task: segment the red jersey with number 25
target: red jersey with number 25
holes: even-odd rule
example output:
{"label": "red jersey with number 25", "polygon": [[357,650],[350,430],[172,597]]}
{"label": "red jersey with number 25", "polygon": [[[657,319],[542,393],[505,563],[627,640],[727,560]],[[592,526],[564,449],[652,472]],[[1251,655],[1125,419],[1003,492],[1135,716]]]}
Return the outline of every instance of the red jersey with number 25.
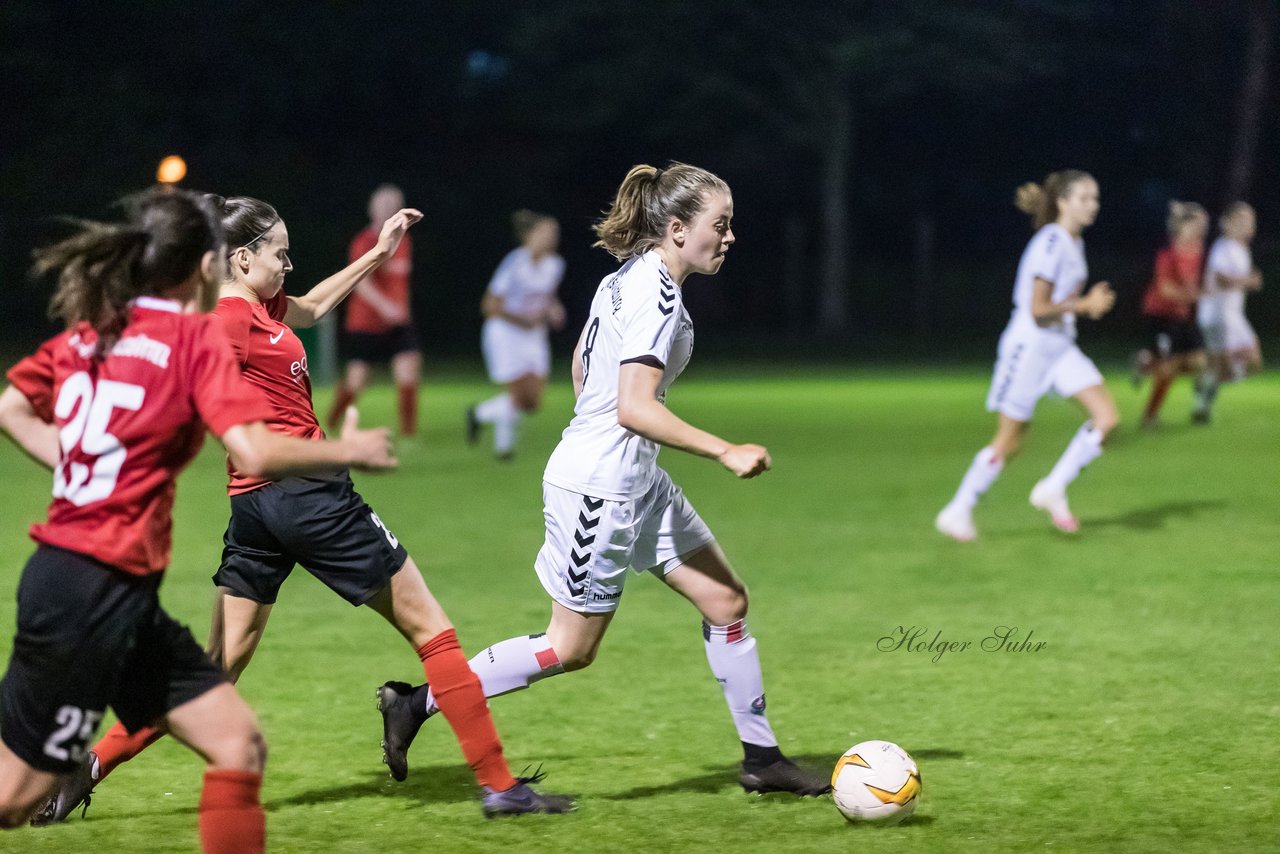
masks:
{"label": "red jersey with number 25", "polygon": [[[223,328],[246,381],[261,391],[271,415],[264,420],[275,431],[306,439],[321,439],[325,436],[316,418],[311,399],[312,393],[305,350],[299,338],[283,321],[288,308],[287,295],[282,291],[263,303],[252,302],[241,297],[225,297],[219,300],[213,315]],[[235,470],[228,459],[229,494],[234,495],[262,487],[270,481],[245,476]]]}
{"label": "red jersey with number 25", "polygon": [[53,474],[53,496],[46,521],[32,526],[30,535],[37,541],[84,554],[131,574],[147,575],[163,571],[169,562],[176,474],[199,452],[206,426],[219,437],[234,425],[265,420],[266,412],[259,395],[242,380],[224,336],[207,315],[184,313],[177,302],[142,296],[133,303],[127,328],[105,359],[94,359],[96,332],[84,322],[51,339],[8,372],[9,381],[29,400],[38,416],[59,428],[60,460]]}

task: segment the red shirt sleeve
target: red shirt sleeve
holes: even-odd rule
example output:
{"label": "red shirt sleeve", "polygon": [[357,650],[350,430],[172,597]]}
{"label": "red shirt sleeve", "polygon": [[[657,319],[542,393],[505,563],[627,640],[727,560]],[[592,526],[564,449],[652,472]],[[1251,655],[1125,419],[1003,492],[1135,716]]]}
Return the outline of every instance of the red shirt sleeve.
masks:
{"label": "red shirt sleeve", "polygon": [[206,316],[198,327],[193,337],[187,384],[200,417],[213,433],[220,437],[232,426],[270,420],[271,412],[265,400],[242,376],[227,339],[218,328],[219,322]]}
{"label": "red shirt sleeve", "polygon": [[239,298],[224,298],[218,302],[211,316],[214,320],[216,326],[220,326],[229,344],[237,364],[241,366],[247,364],[250,329],[252,322],[251,308],[248,302]]}
{"label": "red shirt sleeve", "polygon": [[54,365],[53,350],[56,343],[63,340],[65,336],[60,335],[46,342],[32,355],[24,359],[10,369],[7,374],[9,381],[28,399],[37,415],[48,424],[54,422],[53,400]]}

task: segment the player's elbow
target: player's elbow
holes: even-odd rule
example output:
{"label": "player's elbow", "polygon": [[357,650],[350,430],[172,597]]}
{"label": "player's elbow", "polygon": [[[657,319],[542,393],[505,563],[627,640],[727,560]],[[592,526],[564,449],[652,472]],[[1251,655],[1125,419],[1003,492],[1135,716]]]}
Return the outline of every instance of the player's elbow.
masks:
{"label": "player's elbow", "polygon": [[634,433],[642,433],[641,427],[644,421],[644,405],[621,399],[618,401],[617,420],[620,427]]}

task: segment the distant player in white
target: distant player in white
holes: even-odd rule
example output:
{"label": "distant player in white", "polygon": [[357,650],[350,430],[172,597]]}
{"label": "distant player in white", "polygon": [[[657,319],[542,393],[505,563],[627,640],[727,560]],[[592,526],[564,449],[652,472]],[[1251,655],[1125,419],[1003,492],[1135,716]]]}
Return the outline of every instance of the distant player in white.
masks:
{"label": "distant player in white", "polygon": [[[690,361],[694,331],[681,294],[689,274],[715,275],[732,243],[733,196],[723,180],[704,170],[677,162],[662,170],[641,164],[628,172],[605,218],[596,227],[598,244],[625,264],[600,284],[574,355],[575,415],[544,471],[545,542],[535,561],[536,574],[552,599],[550,623],[545,634],[518,636],[492,646],[470,660],[489,697],[515,691],[548,677],[590,665],[619,604],[629,570],[651,573],[687,599],[701,612],[705,649],[714,676],[721,685],[745,753],[739,781],[747,791],[780,791],[812,796],[830,790],[828,777],[804,772],[783,755],[765,713],[765,693],[756,644],[746,625],[748,595],[711,533],[682,492],[655,462],[661,445],[716,460],[740,478],[752,478],[770,469],[770,456],[764,446],[732,443],[688,424],[665,406],[666,391]],[[391,765],[406,763],[404,753],[421,723],[435,711],[429,687],[387,682],[379,691],[384,711],[384,756]]]}
{"label": "distant player in white", "polygon": [[521,245],[507,254],[495,272],[480,305],[486,319],[482,329],[482,349],[491,381],[506,386],[505,391],[467,410],[467,433],[470,444],[478,441],[481,424],[494,424],[494,450],[499,459],[509,459],[513,453],[521,415],[538,411],[550,368],[549,328],[559,330],[565,323],[565,311],[556,294],[565,270],[564,259],[556,253],[559,241],[559,225],[556,218],[522,209],[513,215],[513,227]]}
{"label": "distant player in white", "polygon": [[1193,420],[1199,423],[1208,423],[1220,383],[1237,380],[1262,368],[1262,357],[1258,339],[1245,315],[1246,292],[1262,288],[1262,274],[1253,264],[1250,246],[1256,232],[1256,214],[1251,206],[1243,202],[1235,202],[1220,216],[1221,235],[1212,245],[1206,266],[1202,294],[1197,313],[1210,362],[1198,381]]}
{"label": "distant player in white", "polygon": [[1072,169],[1049,174],[1042,186],[1029,182],[1018,189],[1016,205],[1032,217],[1036,230],[1019,263],[1013,298],[1015,310],[999,342],[998,357],[987,402],[988,410],[998,413],[998,426],[993,440],[976,455],[953,498],[935,518],[936,530],[959,541],[971,541],[978,535],[971,515],[978,499],[997,478],[1006,460],[1018,450],[1038,400],[1049,391],[1076,399],[1089,414],[1048,476],[1037,483],[1031,493],[1030,504],[1048,513],[1056,528],[1072,534],[1080,528],[1067,503],[1066,490],[1085,465],[1100,455],[1105,437],[1119,423],[1116,405],[1095,365],[1076,345],[1075,315],[1082,314],[1096,319],[1109,312],[1115,296],[1107,282],[1097,283],[1084,292],[1088,274],[1081,234],[1095,220],[1099,207],[1099,186],[1089,174]]}

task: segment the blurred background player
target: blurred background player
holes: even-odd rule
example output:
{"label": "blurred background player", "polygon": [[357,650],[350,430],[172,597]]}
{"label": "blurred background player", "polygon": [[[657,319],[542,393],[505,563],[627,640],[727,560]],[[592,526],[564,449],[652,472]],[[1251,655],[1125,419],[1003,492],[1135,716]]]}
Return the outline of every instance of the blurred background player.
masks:
{"label": "blurred background player", "polygon": [[494,425],[494,451],[501,460],[511,458],[522,415],[538,411],[550,368],[549,329],[560,330],[565,322],[565,311],[556,294],[566,269],[563,258],[557,254],[560,230],[556,218],[522,209],[511,217],[519,246],[506,255],[492,277],[480,306],[485,319],[482,329],[482,350],[491,381],[506,386],[503,392],[467,410],[468,442],[477,442],[481,423]]}
{"label": "blurred background player", "polygon": [[[217,588],[209,645],[210,653],[234,682],[247,667],[263,635],[280,588],[297,563],[353,606],[366,605],[390,622],[413,646],[430,681],[444,683],[445,715],[482,789],[485,814],[568,811],[569,799],[540,795],[511,775],[480,684],[463,656],[454,629],[403,545],[356,492],[346,467],[338,466],[312,476],[274,480],[245,471],[229,461],[231,517],[226,530],[221,564],[213,579]],[[246,380],[263,394],[272,415],[266,422],[273,429],[311,441],[324,438],[313,410],[305,350],[291,326],[310,327],[334,308],[372,271],[395,255],[396,246],[422,214],[407,208],[385,219],[373,247],[348,266],[296,298],[282,290],[291,265],[288,230],[276,210],[262,200],[240,197],[217,200],[230,247],[229,268],[215,311]],[[51,820],[63,819],[112,770],[138,754],[161,734],[148,730],[130,734],[116,725],[95,745],[87,763],[90,770],[61,789]]]}
{"label": "blurred background player", "polygon": [[68,327],[8,372],[11,384],[0,397],[0,427],[32,458],[54,470],[47,520],[30,529],[38,548],[25,566],[18,592],[17,633],[0,694],[0,828],[16,828],[83,766],[87,745],[109,705],[125,728],[159,727],[199,754],[207,764],[198,816],[202,848],[207,852],[261,852],[265,845],[265,820],[259,799],[266,747],[253,713],[187,631],[159,605],[158,589],[170,556],[175,478],[200,449],[206,428],[220,437],[235,465],[256,476],[276,476],[342,465],[392,465],[385,431],[345,432],[341,442],[307,442],[273,433],[261,423],[270,413],[264,401],[243,381],[221,329],[206,314],[226,265],[222,228],[210,203],[192,193],[170,189],[125,200],[126,222],[81,224],[78,234],[36,253],[35,272],[59,277],[51,309]]}
{"label": "blurred background player", "polygon": [[1256,216],[1253,208],[1245,202],[1236,202],[1229,206],[1219,219],[1221,234],[1212,245],[1206,267],[1202,295],[1198,309],[1198,318],[1208,353],[1208,363],[1197,383],[1193,422],[1208,424],[1220,384],[1238,380],[1261,368],[1262,358],[1259,341],[1245,314],[1246,293],[1262,288],[1262,274],[1253,264],[1250,246],[1256,232]]}
{"label": "blurred background player", "polygon": [[[326,425],[332,431],[340,421],[347,407],[356,401],[368,383],[371,365],[389,363],[396,388],[400,435],[408,437],[416,434],[421,364],[419,344],[411,313],[411,295],[412,251],[410,238],[406,235],[389,259],[358,284],[346,304],[344,347],[347,363],[344,377],[336,384],[334,401]],[[354,262],[374,247],[385,222],[405,206],[403,192],[393,184],[382,184],[374,191],[369,200],[369,225],[354,237],[349,249],[349,261]]]}
{"label": "blurred background player", "polygon": [[1203,341],[1195,316],[1195,305],[1198,298],[1204,258],[1204,245],[1209,222],[1207,212],[1198,203],[1171,201],[1166,225],[1170,243],[1157,252],[1152,279],[1144,295],[1142,311],[1149,336],[1145,351],[1152,380],[1152,389],[1142,417],[1143,427],[1155,427],[1166,395],[1174,380],[1184,373],[1198,376],[1205,368]]}
{"label": "blurred background player", "polygon": [[[701,612],[705,651],[714,677],[719,682],[745,753],[738,780],[747,791],[818,795],[830,789],[828,776],[804,772],[783,755],[765,712],[765,692],[756,643],[747,626],[747,593],[706,524],[656,460],[661,445],[717,461],[739,478],[753,478],[770,468],[770,456],[762,445],[731,443],[685,422],[665,406],[666,391],[688,364],[693,346],[693,326],[682,300],[682,287],[689,274],[715,275],[734,241],[732,196],[726,182],[702,169],[677,162],[662,170],[646,165],[634,166],[624,179],[604,220],[596,225],[597,243],[624,264],[600,283],[573,358],[576,412],[543,473],[545,540],[534,569],[553,603],[546,634],[516,636],[490,647],[470,660],[488,696],[505,694],[558,674],[590,666],[619,605],[629,570],[654,574]],[[406,752],[420,725],[435,712],[434,686],[388,682],[378,690],[384,717],[384,755],[398,780],[407,774]]]}
{"label": "blurred background player", "polygon": [[1087,172],[1063,170],[1049,174],[1042,184],[1026,183],[1017,190],[1016,207],[1031,216],[1036,231],[1021,257],[1014,287],[1012,316],[1000,339],[996,364],[987,403],[988,410],[998,413],[997,431],[991,442],[977,453],[952,500],[936,515],[935,526],[939,532],[964,543],[977,537],[972,512],[979,498],[997,478],[1006,461],[1017,452],[1038,400],[1049,391],[1074,399],[1086,409],[1089,419],[1081,426],[1050,473],[1036,484],[1030,496],[1031,505],[1048,513],[1056,528],[1072,534],[1080,527],[1067,502],[1066,489],[1084,467],[1100,455],[1105,437],[1119,423],[1116,406],[1095,364],[1076,346],[1076,314],[1098,319],[1114,306],[1114,294],[1106,281],[1097,283],[1083,293],[1088,274],[1082,231],[1094,222],[1100,206],[1098,184]]}

